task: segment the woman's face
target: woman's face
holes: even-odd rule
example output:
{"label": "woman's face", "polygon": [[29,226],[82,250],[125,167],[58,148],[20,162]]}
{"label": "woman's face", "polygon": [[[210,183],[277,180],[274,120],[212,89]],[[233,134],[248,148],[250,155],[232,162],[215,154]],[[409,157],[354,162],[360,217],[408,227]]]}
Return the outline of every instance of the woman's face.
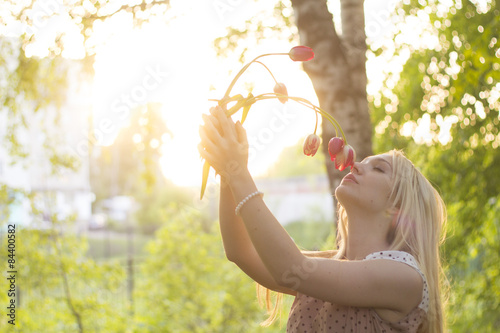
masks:
{"label": "woman's face", "polygon": [[384,212],[390,207],[389,200],[393,184],[392,177],[392,156],[387,154],[383,154],[365,158],[362,162],[356,162],[349,174],[345,176],[336,190],[335,194],[338,200],[347,211],[351,208],[367,210],[372,213]]}

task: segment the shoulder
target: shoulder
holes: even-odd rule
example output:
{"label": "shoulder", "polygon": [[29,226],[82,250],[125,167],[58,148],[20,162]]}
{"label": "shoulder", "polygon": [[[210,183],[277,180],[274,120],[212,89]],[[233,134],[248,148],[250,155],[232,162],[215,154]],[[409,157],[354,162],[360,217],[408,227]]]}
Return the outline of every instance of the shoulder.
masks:
{"label": "shoulder", "polygon": [[[369,254],[364,260],[369,261],[383,260],[386,263],[391,263],[391,265],[396,271],[399,276],[398,280],[404,283],[403,288],[407,290],[408,296],[413,295],[412,299],[417,299],[421,301],[417,305],[425,311],[427,312],[428,308],[428,293],[427,280],[418,263],[414,256],[407,252],[401,251],[382,251]],[[387,269],[390,266],[386,266]]]}
{"label": "shoulder", "polygon": [[[388,260],[405,264],[411,267],[414,271],[420,275],[421,279],[425,281],[425,277],[421,270],[419,265],[414,256],[407,252],[401,251],[381,251],[372,253],[365,257],[364,261],[375,260]],[[403,267],[405,266],[400,266]]]}
{"label": "shoulder", "polygon": [[390,250],[388,251],[384,251],[374,252],[366,256],[364,260],[383,259],[387,259],[399,261],[406,262],[416,263],[414,256],[407,252],[403,251]]}
{"label": "shoulder", "polygon": [[421,292],[425,278],[420,269],[414,257],[410,253],[399,251],[383,251],[370,254],[363,261],[372,268],[371,270],[375,276],[379,276],[381,281],[390,281],[393,285],[394,288],[402,288],[409,291],[415,290]]}
{"label": "shoulder", "polygon": [[398,261],[403,258],[398,257],[394,260],[374,260],[379,259],[392,258],[392,253],[383,253],[384,257],[368,257],[364,260],[347,261],[322,258],[307,258],[303,270],[299,270],[290,276],[285,276],[286,280],[294,283],[293,289],[300,293],[332,303],[346,306],[363,307],[378,309],[385,309],[402,313],[408,313],[419,304],[422,299],[422,291],[423,279],[415,269]]}

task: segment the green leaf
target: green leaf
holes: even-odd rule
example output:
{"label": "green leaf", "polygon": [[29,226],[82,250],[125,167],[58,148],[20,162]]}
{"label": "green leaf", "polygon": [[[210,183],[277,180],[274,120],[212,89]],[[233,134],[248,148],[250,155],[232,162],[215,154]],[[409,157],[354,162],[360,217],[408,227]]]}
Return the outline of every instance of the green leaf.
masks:
{"label": "green leaf", "polygon": [[204,166],[203,164],[202,179],[202,183],[200,196],[200,200],[204,199],[203,198],[207,183],[210,167],[209,163],[205,161]]}
{"label": "green leaf", "polygon": [[[243,107],[243,111],[241,120],[241,124],[243,124],[253,103],[248,103]],[[246,99],[246,101],[248,101],[254,97],[253,94],[250,93]]]}

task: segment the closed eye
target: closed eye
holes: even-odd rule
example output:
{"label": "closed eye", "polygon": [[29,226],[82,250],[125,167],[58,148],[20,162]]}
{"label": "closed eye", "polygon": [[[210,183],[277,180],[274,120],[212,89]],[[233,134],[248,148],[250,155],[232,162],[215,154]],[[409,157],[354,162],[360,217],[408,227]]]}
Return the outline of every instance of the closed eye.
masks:
{"label": "closed eye", "polygon": [[379,172],[385,173],[385,170],[381,169],[383,168],[378,167],[374,167],[373,169]]}

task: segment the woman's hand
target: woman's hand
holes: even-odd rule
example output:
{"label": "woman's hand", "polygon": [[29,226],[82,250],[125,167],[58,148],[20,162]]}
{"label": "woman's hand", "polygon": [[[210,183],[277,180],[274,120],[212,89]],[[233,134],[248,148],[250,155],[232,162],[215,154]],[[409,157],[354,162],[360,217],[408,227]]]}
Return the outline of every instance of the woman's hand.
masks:
{"label": "woman's hand", "polygon": [[235,124],[230,117],[227,117],[223,110],[219,106],[210,109],[211,115],[203,115],[205,124],[201,126],[199,131],[201,139],[201,143],[197,146],[201,156],[215,169],[217,174],[221,175],[221,181],[227,183],[247,168],[248,160],[248,142],[246,132],[239,121]]}

